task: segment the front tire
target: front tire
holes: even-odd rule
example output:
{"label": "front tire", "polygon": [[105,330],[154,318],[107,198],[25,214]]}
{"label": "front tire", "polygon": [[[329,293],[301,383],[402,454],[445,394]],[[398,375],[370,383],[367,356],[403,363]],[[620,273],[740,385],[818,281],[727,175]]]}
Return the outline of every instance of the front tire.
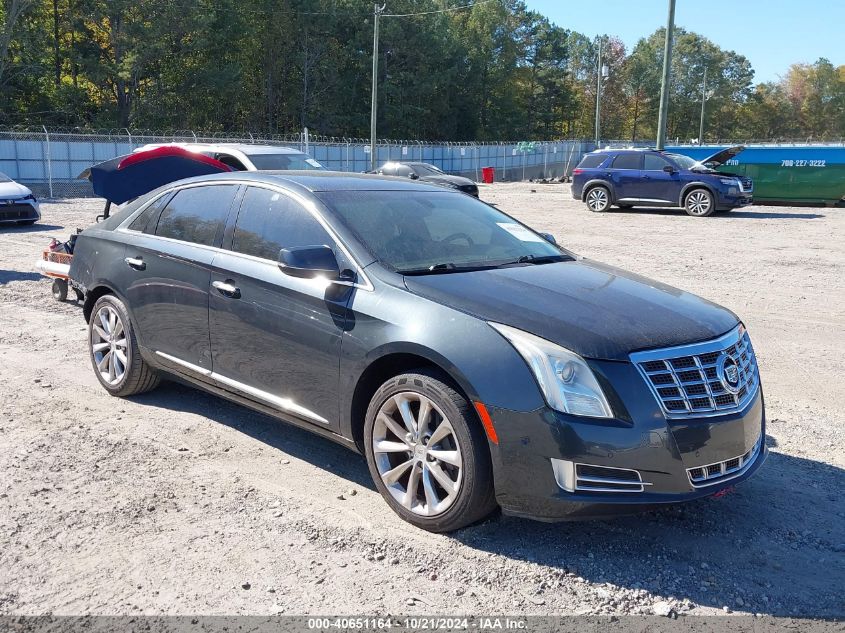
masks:
{"label": "front tire", "polygon": [[696,217],[706,217],[712,215],[715,210],[715,205],[713,195],[706,189],[702,188],[698,188],[688,192],[684,200],[684,207],[687,214]]}
{"label": "front tire", "polygon": [[589,209],[594,212],[603,212],[609,209],[611,205],[611,199],[609,189],[603,186],[595,186],[588,191],[585,197],[585,201]]}
{"label": "front tire", "polygon": [[153,389],[159,384],[160,380],[156,373],[141,357],[134,330],[126,308],[122,301],[114,295],[104,295],[97,300],[92,310],[88,328],[89,334],[89,352],[93,368],[100,383],[112,396],[124,397],[139,394]]}
{"label": "front tire", "polygon": [[365,450],[369,469],[377,488],[388,504],[401,518],[418,527],[433,532],[447,532],[467,526],[487,516],[496,506],[493,487],[492,465],[486,438],[477,421],[470,403],[461,395],[437,372],[422,369],[416,372],[399,375],[386,381],[373,396],[366,415],[364,433]]}

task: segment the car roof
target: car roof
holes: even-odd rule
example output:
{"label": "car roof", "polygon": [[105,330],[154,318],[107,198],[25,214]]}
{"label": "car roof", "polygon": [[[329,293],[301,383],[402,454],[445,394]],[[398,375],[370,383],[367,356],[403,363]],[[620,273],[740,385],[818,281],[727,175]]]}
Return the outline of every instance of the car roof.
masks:
{"label": "car roof", "polygon": [[343,172],[321,171],[268,171],[248,172],[240,171],[197,177],[183,181],[183,183],[210,180],[218,181],[225,180],[246,180],[297,188],[312,192],[343,191],[415,191],[441,192],[448,191],[439,186],[408,179],[374,174],[362,174]]}
{"label": "car roof", "polygon": [[220,143],[216,144],[206,143],[178,142],[170,143],[158,143],[148,144],[133,151],[137,152],[164,146],[177,146],[190,151],[210,151],[215,152],[236,150],[248,155],[255,154],[300,154],[304,153],[297,149],[285,146],[277,146],[242,143]]}

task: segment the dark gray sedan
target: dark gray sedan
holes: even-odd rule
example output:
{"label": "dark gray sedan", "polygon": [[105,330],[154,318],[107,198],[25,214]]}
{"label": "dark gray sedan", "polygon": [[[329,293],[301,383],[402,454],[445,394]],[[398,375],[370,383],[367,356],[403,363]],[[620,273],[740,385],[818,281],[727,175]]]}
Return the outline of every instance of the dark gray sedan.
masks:
{"label": "dark gray sedan", "polygon": [[84,294],[91,362],[102,386],[117,397],[142,393],[169,375],[319,434],[365,454],[376,487],[401,518],[430,531],[451,531],[484,518],[498,506],[508,513],[548,520],[598,516],[711,495],[752,475],[766,458],[763,396],[752,345],[743,326],[732,312],[682,291],[574,255],[504,213],[469,196],[416,181],[360,175],[264,172],[223,174],[177,182],[150,193],[79,236],[70,273],[72,285]]}

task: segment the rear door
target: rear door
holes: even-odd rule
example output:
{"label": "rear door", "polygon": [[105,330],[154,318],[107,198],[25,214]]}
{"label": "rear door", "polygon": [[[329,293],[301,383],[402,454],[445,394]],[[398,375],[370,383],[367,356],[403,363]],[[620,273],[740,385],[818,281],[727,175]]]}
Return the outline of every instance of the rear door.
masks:
{"label": "rear door", "polygon": [[138,225],[128,227],[124,262],[127,268],[126,296],[137,327],[141,344],[173,363],[211,370],[211,354],[208,330],[208,294],[213,256],[221,241],[226,220],[239,187],[232,184],[211,184],[180,189],[164,204],[162,209]]}
{"label": "rear door", "polygon": [[639,182],[641,178],[642,158],[642,152],[628,152],[618,154],[612,161],[609,166],[609,170],[614,188],[616,199],[634,198],[638,197],[636,193]]}
{"label": "rear door", "polygon": [[[655,154],[644,154],[643,161],[642,178],[635,188],[638,198],[645,200],[653,200],[677,204],[679,199],[681,187],[680,173],[677,168],[662,156]],[[668,166],[673,168],[672,174],[663,170]]]}
{"label": "rear door", "polygon": [[298,200],[285,193],[250,185],[244,194],[233,229],[227,230],[226,249],[215,256],[211,280],[209,322],[215,379],[281,412],[338,431],[338,385],[341,336],[346,324],[346,307],[354,289],[349,285],[331,283],[324,279],[303,279],[284,275],[277,264],[280,249],[301,246],[326,245],[333,247],[342,269],[351,265],[321,222]]}

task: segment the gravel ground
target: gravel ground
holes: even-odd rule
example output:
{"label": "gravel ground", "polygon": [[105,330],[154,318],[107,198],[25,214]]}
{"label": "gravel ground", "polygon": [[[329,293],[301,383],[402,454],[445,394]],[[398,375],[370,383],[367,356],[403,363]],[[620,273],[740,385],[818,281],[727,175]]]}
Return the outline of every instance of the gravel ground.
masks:
{"label": "gravel ground", "polygon": [[42,205],[44,219],[36,226],[0,230],[0,614],[425,614],[519,613],[523,614],[752,613],[795,615],[845,615],[845,459],[842,452],[845,421],[845,209],[757,207],[700,220],[669,209],[593,214],[571,199],[567,185],[506,184],[482,187],[481,195],[539,230],[548,230],[573,251],[684,288],[730,307],[745,319],[757,351],[767,398],[770,458],[759,475],[725,496],[613,521],[547,524],[499,516],[448,536],[417,531],[392,514],[374,489],[363,460],[339,446],[199,391],[170,384],[137,399],[115,400],[98,386],[85,353],[85,324],[76,303],[57,303],[31,265],[51,236],[65,237],[73,228],[90,224],[103,205],[96,200],[66,200]]}

